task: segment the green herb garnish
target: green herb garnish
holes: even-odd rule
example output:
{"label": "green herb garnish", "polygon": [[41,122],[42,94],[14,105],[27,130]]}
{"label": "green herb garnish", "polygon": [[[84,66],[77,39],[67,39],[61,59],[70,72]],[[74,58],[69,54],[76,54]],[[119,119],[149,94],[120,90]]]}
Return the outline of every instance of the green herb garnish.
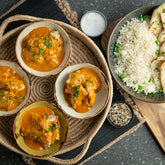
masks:
{"label": "green herb garnish", "polygon": [[52,124],[50,125],[49,126],[49,131],[54,131],[55,129],[59,129],[53,124]]}
{"label": "green herb garnish", "polygon": [[23,96],[19,96],[19,98],[24,99],[24,97]]}
{"label": "green herb garnish", "polygon": [[29,44],[28,47],[28,48],[32,53],[32,48]]}
{"label": "green herb garnish", "polygon": [[162,93],[163,91],[163,89],[159,89],[159,92]]}

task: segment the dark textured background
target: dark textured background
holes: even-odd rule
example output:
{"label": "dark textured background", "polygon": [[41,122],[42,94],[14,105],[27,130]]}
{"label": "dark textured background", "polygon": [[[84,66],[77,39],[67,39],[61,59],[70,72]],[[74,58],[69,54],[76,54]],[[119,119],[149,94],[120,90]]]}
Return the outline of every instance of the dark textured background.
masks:
{"label": "dark textured background", "polygon": [[[149,165],[153,164],[154,165],[161,165],[165,164],[164,154],[154,138],[151,133],[146,126],[147,125],[142,125],[137,131],[124,138],[100,154],[84,164],[92,165],[96,164],[101,165],[99,164],[119,165],[119,164],[123,165],[127,164],[131,165],[135,164],[139,165],[144,164]],[[82,14],[89,10],[98,10],[104,13],[107,18],[108,23],[109,23],[123,16],[129,12],[135,9],[143,6],[155,4],[159,4],[163,2],[162,0],[157,1],[151,0],[153,1],[141,0],[120,0],[122,1],[116,0],[91,0],[85,1],[81,0],[77,1],[73,0],[68,0],[70,5],[73,10],[77,11],[79,18],[81,18]],[[14,153],[10,151],[2,146],[0,146],[0,164],[7,164],[12,165],[19,164],[23,164],[25,163],[21,160],[21,156]],[[0,0],[0,14],[3,14],[7,10],[14,4],[18,1],[16,0],[12,0],[8,1],[4,0]],[[48,164],[53,164],[46,161],[35,160],[36,163],[45,165]],[[95,39],[96,40],[99,45],[99,38]],[[116,94],[115,100],[121,98],[117,98],[118,94]],[[28,10],[34,10],[30,6]],[[40,2],[36,0],[32,3]],[[45,0],[40,0],[41,3]],[[51,15],[52,13],[48,13]],[[111,135],[114,136],[116,135]]]}

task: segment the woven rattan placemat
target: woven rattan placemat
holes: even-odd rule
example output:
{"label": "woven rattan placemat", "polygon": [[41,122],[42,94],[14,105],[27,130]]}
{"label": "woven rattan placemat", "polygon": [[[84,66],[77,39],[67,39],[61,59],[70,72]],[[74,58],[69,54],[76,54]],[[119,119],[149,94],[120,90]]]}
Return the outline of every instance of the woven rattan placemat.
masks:
{"label": "woven rattan placemat", "polygon": [[[108,122],[106,121],[98,133],[93,140],[91,145],[87,153],[83,159],[79,163],[83,164],[82,163],[90,159],[94,156],[103,151],[107,148],[121,139],[125,136],[128,135],[136,130],[144,121],[139,112],[137,107],[130,96],[126,93],[116,84],[114,86],[114,96],[113,101],[118,101],[122,100],[127,102],[133,106],[136,116],[134,122],[128,127],[124,129],[116,129],[110,126]],[[43,5],[42,0],[34,0],[36,1],[31,0],[25,1],[26,0],[21,0],[9,10],[4,14],[0,17],[0,22],[1,22],[8,17],[17,14],[25,14],[32,15],[40,17],[45,17],[55,19],[71,24],[76,27],[80,29],[80,26],[78,18],[76,12],[71,11],[71,10],[67,1],[63,0],[56,0],[55,2],[52,0],[47,0],[48,5],[44,4],[41,11],[37,11],[33,9],[38,9]],[[82,146],[81,146],[76,149],[68,153],[63,154],[58,157],[62,158],[70,158],[75,155],[81,150]],[[26,22],[19,22],[16,24],[12,23],[7,29],[7,31],[12,29]],[[23,157],[23,160],[28,164],[35,164],[33,160],[31,158]],[[36,164],[40,164],[41,160],[35,160]],[[93,40],[97,43],[98,43],[99,38],[97,38]],[[58,8],[58,6],[61,10],[60,12]],[[30,6],[34,6],[31,9]],[[102,143],[99,142],[101,141]]]}

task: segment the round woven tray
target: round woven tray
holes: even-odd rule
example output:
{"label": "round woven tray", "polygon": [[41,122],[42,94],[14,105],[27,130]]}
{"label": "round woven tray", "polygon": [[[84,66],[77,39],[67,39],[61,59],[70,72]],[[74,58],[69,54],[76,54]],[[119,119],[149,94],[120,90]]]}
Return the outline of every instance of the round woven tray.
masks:
{"label": "round woven tray", "polygon": [[[39,21],[48,21],[53,22],[61,26],[68,33],[71,40],[72,46],[72,50],[71,58],[67,66],[78,63],[90,63],[95,65],[99,67],[106,75],[110,85],[110,98],[107,106],[102,113],[95,117],[90,119],[82,120],[74,119],[67,116],[69,124],[69,136],[63,148],[58,152],[54,155],[58,155],[72,150],[80,145],[84,144],[82,151],[75,158],[69,159],[59,159],[55,157],[46,157],[41,159],[43,159],[51,161],[55,163],[66,164],[72,164],[77,162],[84,156],[88,149],[91,141],[102,125],[105,119],[109,109],[112,101],[113,89],[111,77],[107,64],[101,52],[92,40],[90,39],[79,30],[67,24],[62,22],[49,19],[38,18],[30,16],[24,15],[17,15],[10,17],[3,22],[0,28],[0,60],[4,59],[17,62],[15,51],[15,43],[18,35],[22,29],[28,25],[28,24],[19,27],[3,35],[4,31],[9,23],[14,21],[21,20],[27,20],[32,22]],[[53,95],[54,84],[57,76],[52,76],[48,78],[41,78],[33,76],[28,73],[31,83],[31,95],[29,99],[28,103],[39,100],[45,100],[51,102],[55,102]],[[13,134],[13,123],[15,115],[8,117],[0,117],[0,143],[8,148],[13,151],[25,156],[29,156],[20,149],[17,145],[14,139]]]}

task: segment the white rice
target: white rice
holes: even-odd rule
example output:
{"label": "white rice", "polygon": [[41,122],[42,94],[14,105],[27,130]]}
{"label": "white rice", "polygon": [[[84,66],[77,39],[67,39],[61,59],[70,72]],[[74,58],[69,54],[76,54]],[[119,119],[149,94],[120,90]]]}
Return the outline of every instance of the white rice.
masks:
{"label": "white rice", "polygon": [[[118,45],[119,43],[120,51],[114,54],[118,56],[115,59],[116,64],[115,65],[115,70],[119,76],[124,75],[123,81],[125,82],[127,86],[131,87],[136,91],[138,90],[139,86],[142,86],[142,90],[139,92],[144,91],[145,95],[152,92],[156,92],[156,87],[153,81],[149,82],[149,79],[151,79],[151,61],[157,57],[155,53],[159,48],[157,44],[154,42],[158,39],[149,31],[149,20],[140,21],[139,19],[135,18],[132,19],[132,20],[125,25],[124,25],[120,31],[120,35],[117,40]],[[136,81],[136,84],[132,83]]]}

